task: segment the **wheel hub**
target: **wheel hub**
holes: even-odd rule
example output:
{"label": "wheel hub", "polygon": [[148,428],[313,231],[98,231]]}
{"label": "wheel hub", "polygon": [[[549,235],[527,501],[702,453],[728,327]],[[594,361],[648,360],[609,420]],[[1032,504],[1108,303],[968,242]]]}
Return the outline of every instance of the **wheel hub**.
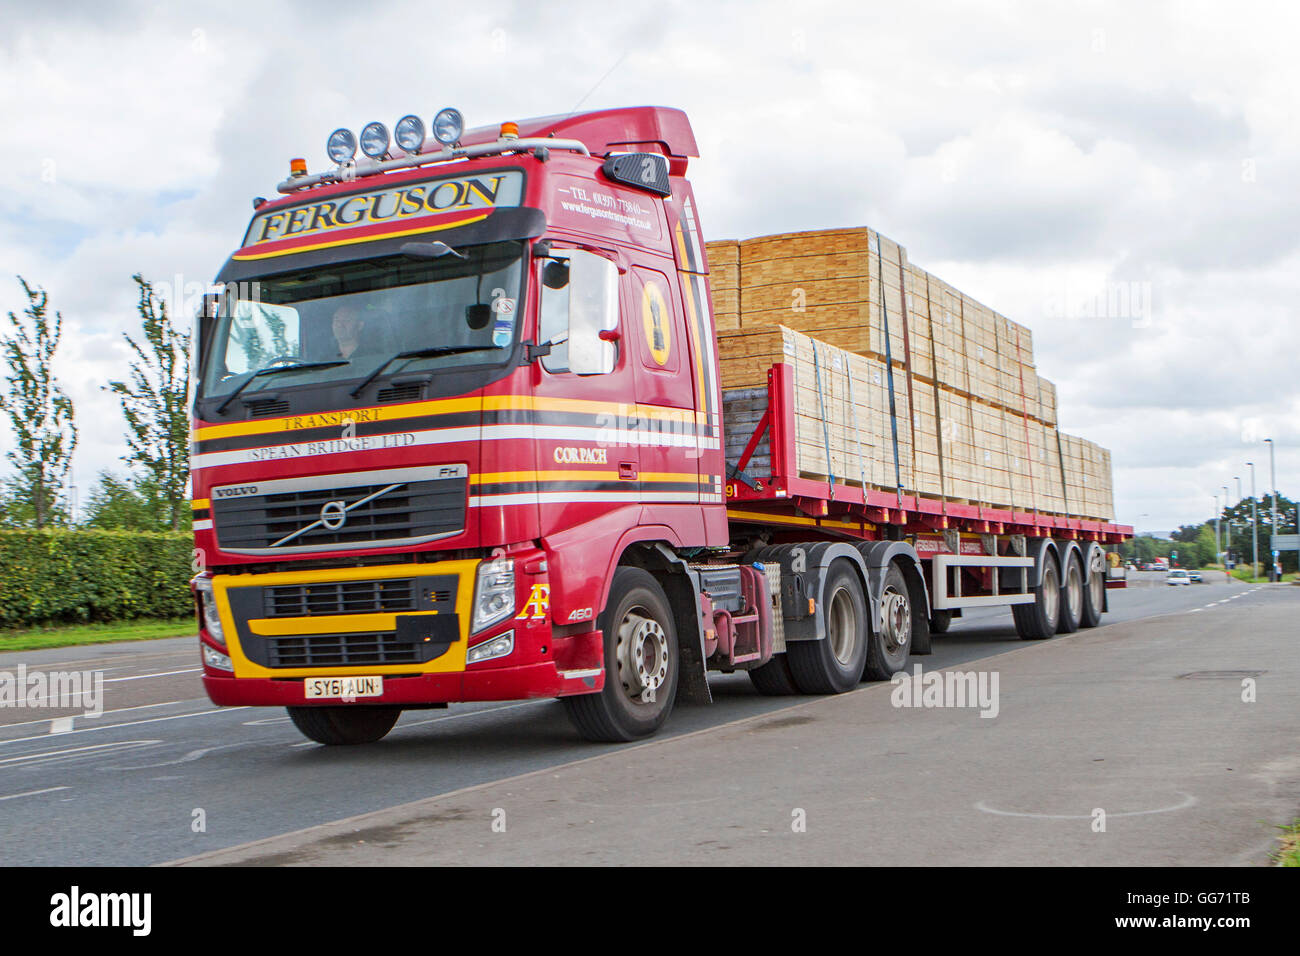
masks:
{"label": "wheel hub", "polygon": [[907,644],[910,638],[911,624],[910,605],[906,595],[889,588],[882,597],[881,606],[881,631],[887,647],[891,654],[896,652]]}
{"label": "wheel hub", "polygon": [[660,624],[633,609],[624,618],[618,630],[617,659],[621,684],[630,699],[644,703],[655,703],[657,691],[665,684],[668,674],[669,659],[667,635]]}

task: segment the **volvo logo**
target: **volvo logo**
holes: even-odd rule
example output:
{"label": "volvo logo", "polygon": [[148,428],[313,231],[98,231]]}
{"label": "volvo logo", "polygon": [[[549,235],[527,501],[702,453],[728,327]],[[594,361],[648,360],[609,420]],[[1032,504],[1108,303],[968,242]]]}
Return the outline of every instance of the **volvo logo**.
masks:
{"label": "volvo logo", "polygon": [[320,512],[320,523],[329,530],[336,530],[344,525],[347,519],[347,509],[343,501],[337,500],[325,503]]}

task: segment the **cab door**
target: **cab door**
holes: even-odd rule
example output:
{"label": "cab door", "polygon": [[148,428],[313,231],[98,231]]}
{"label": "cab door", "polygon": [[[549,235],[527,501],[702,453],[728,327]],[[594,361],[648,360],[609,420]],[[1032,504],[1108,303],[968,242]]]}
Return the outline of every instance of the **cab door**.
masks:
{"label": "cab door", "polygon": [[[628,527],[638,524],[641,422],[636,413],[635,356],[629,345],[623,313],[624,284],[612,259],[587,250],[562,248],[562,240],[555,240],[551,258],[535,262],[538,309],[538,343],[557,342],[538,362],[531,415],[536,453],[535,483],[542,537],[595,521]],[[600,339],[590,333],[591,314],[610,308]],[[619,509],[631,509],[622,521],[611,516]],[[575,322],[587,323],[585,329],[570,325]]]}
{"label": "cab door", "polygon": [[700,503],[700,457],[694,444],[696,413],[695,364],[677,296],[665,271],[646,265],[634,265],[627,275],[624,313],[629,360],[635,375],[635,392],[643,436],[640,483],[642,500],[649,504]]}

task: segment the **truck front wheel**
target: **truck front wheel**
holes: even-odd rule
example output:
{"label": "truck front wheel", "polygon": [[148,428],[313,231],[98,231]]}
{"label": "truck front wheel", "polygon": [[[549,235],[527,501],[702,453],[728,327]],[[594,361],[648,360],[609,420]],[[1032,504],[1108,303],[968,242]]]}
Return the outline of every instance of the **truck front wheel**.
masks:
{"label": "truck front wheel", "polygon": [[296,727],[306,736],[312,740],[325,745],[348,745],[372,743],[382,739],[394,726],[401,714],[401,708],[377,706],[325,706],[319,707],[291,706],[286,708],[289,716]]}
{"label": "truck front wheel", "polygon": [[644,569],[620,566],[613,577],[608,603],[600,621],[604,642],[605,684],[600,692],[562,698],[567,714],[582,738],[598,742],[626,742],[652,735],[665,723],[673,707],[679,677],[680,658],[675,627],[666,596],[656,579]]}

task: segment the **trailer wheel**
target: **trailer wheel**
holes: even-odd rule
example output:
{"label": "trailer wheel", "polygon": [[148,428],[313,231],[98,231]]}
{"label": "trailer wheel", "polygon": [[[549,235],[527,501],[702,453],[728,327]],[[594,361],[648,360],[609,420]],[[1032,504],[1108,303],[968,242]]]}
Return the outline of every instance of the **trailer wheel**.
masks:
{"label": "trailer wheel", "polygon": [[775,653],[766,664],[748,671],[749,678],[757,691],[766,696],[788,696],[798,694],[799,690],[791,671],[786,653]]}
{"label": "trailer wheel", "polygon": [[895,564],[891,564],[886,573],[880,597],[880,616],[871,626],[863,677],[867,680],[889,680],[896,673],[905,668],[911,647],[914,626],[913,617],[915,612],[910,601],[909,590],[901,569]]}
{"label": "trailer wheel", "polygon": [[1057,628],[1057,633],[1072,633],[1078,630],[1081,622],[1084,602],[1085,580],[1082,562],[1078,552],[1072,552],[1067,560],[1064,575]]}
{"label": "trailer wheel", "polygon": [[1102,549],[1094,544],[1088,551],[1088,557],[1085,563],[1085,576],[1083,609],[1080,623],[1082,627],[1090,628],[1100,625],[1105,602],[1106,560]]}
{"label": "trailer wheel", "polygon": [[792,677],[799,690],[806,694],[837,694],[853,689],[859,682],[867,652],[868,617],[867,605],[859,577],[849,562],[841,557],[831,564],[826,580],[823,600],[817,612],[824,616],[826,636],[822,640],[790,642],[786,654]]}
{"label": "trailer wheel", "polygon": [[1051,637],[1056,633],[1060,613],[1061,599],[1060,578],[1056,560],[1049,555],[1040,573],[1040,585],[1034,590],[1036,600],[1032,603],[1012,605],[1013,616],[1019,636],[1023,639],[1043,639]]}
{"label": "trailer wheel", "polygon": [[625,742],[653,735],[665,722],[672,709],[680,672],[680,658],[675,627],[668,600],[656,579],[643,569],[622,566],[615,571],[607,605],[600,622],[604,637],[605,679],[601,692],[562,698],[569,718],[583,738],[598,742]]}
{"label": "trailer wheel", "polygon": [[929,620],[929,625],[931,634],[942,634],[948,631],[952,618],[952,612],[948,609],[942,610],[934,610]]}
{"label": "trailer wheel", "polygon": [[401,714],[401,708],[380,706],[325,706],[321,707],[289,706],[286,710],[294,725],[308,738],[324,745],[351,745],[373,743],[383,738],[394,726]]}

